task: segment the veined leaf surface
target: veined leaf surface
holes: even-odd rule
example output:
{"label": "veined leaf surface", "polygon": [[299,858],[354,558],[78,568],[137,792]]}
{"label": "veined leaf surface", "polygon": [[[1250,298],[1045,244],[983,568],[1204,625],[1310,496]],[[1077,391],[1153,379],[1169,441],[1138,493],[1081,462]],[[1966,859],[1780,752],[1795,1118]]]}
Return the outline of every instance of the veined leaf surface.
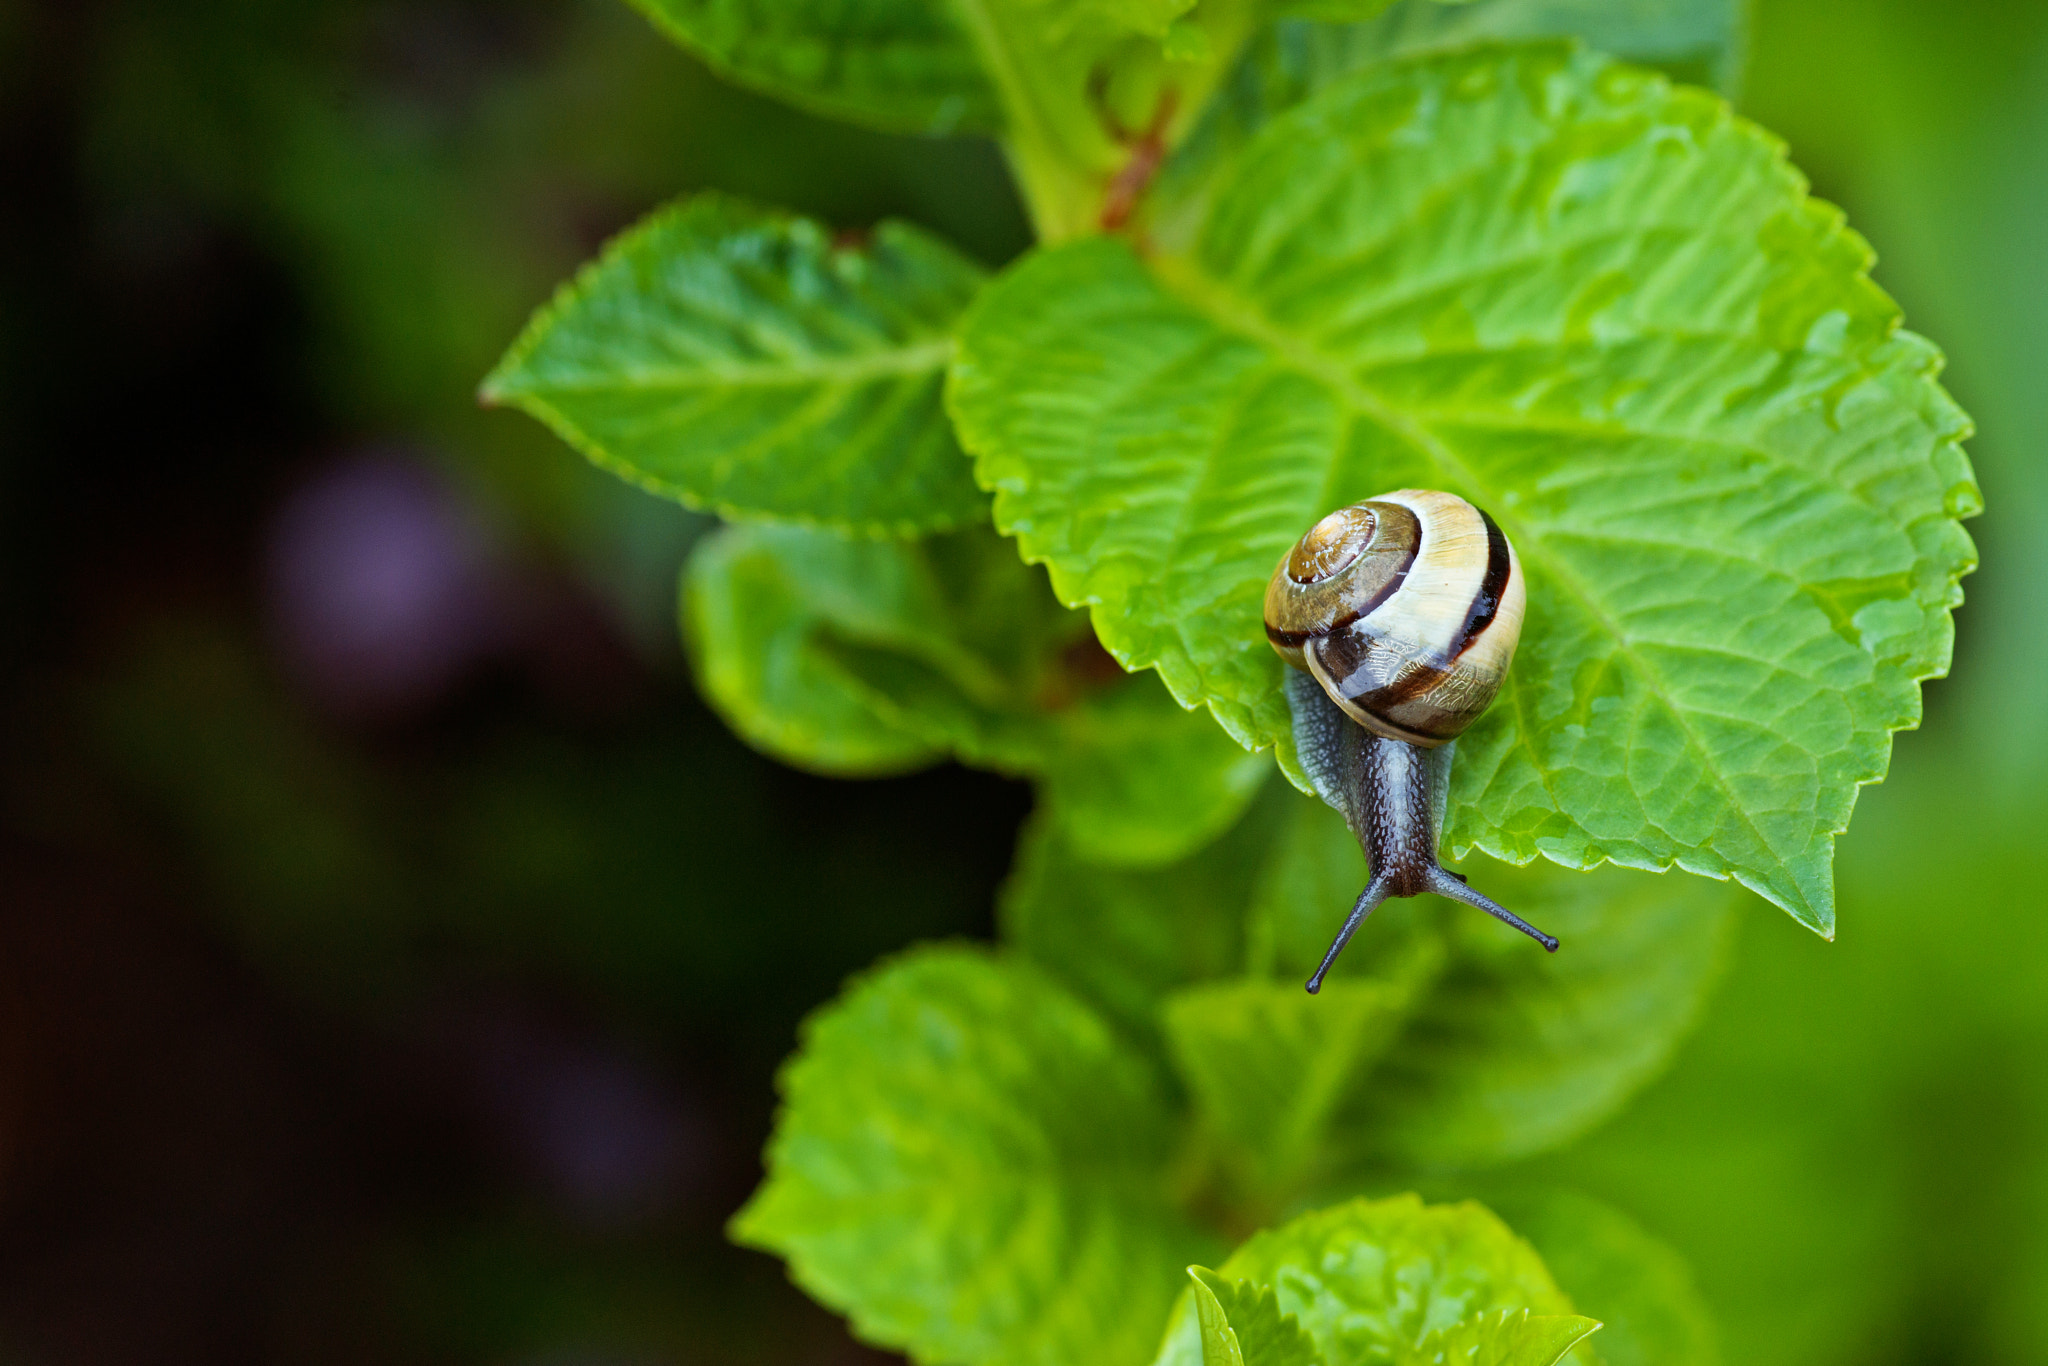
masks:
{"label": "veined leaf surface", "polygon": [[854,532],[907,535],[978,521],[986,507],[940,405],[940,388],[957,318],[984,280],[982,269],[932,236],[905,224],[885,221],[865,243],[838,245],[819,223],[716,195],[703,195],[657,213],[616,241],[542,310],[483,386],[487,400],[512,403],[539,418],[596,463],[654,492],[730,517],[820,524]]}
{"label": "veined leaf surface", "polygon": [[1149,252],[1103,238],[1038,252],[993,285],[969,314],[949,398],[1001,528],[1050,569],[1063,601],[1090,606],[1102,642],[1129,667],[1156,667],[1182,700],[1205,703],[1247,747],[1273,746],[1296,781],[1279,661],[1262,636],[1261,589],[1286,548],[1327,510],[1390,488],[1445,487],[1489,510],[1515,543],[1528,576],[1529,617],[1502,696],[1459,743],[1448,836],[1454,852],[1732,875],[1823,933],[1833,931],[1832,850],[1861,786],[1886,771],[1891,732],[1918,722],[1920,681],[1947,669],[1953,607],[1974,552],[1957,522],[1979,499],[1959,444],[1968,422],[1935,381],[1940,359],[1868,277],[1869,251],[1832,209],[1811,200],[1777,144],[1709,94],[1554,43],[1393,63],[1354,75],[1281,115],[1214,168],[1214,192],[1160,211]]}
{"label": "veined leaf surface", "polygon": [[1171,1111],[1148,1069],[1091,1011],[1029,965],[961,946],[917,950],[869,974],[806,1025],[804,1049],[782,1074],[784,1108],[768,1151],[769,1178],[733,1223],[737,1239],[788,1257],[795,1279],[820,1300],[849,1314],[862,1336],[930,1363],[1136,1366],[1152,1351],[1186,1265],[1219,1249],[1172,1208],[1165,1171],[1174,1139]]}
{"label": "veined leaf surface", "polygon": [[[1292,1316],[1331,1366],[1389,1363],[1421,1366],[1417,1350],[1431,1335],[1500,1311],[1546,1316],[1572,1314],[1573,1306],[1534,1251],[1488,1210],[1477,1204],[1427,1205],[1411,1194],[1382,1200],[1355,1200],[1305,1215],[1252,1237],[1212,1274],[1218,1279],[1274,1288],[1279,1314]],[[1202,1327],[1193,1295],[1182,1295],[1155,1366],[1202,1366]]]}

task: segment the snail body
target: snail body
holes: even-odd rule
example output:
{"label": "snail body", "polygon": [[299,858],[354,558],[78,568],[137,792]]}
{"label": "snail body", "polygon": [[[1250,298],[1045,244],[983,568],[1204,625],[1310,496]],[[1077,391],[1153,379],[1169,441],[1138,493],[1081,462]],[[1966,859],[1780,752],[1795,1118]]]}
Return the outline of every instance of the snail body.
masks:
{"label": "snail body", "polygon": [[1492,703],[1511,664],[1525,612],[1526,590],[1514,548],[1488,515],[1462,498],[1438,491],[1400,490],[1350,505],[1322,518],[1283,558],[1267,587],[1264,616],[1268,640],[1292,668],[1287,686],[1298,754],[1316,789],[1342,812],[1367,853],[1372,877],[1307,987],[1313,993],[1362,921],[1386,898],[1433,892],[1485,910],[1555,951],[1558,943],[1440,867],[1437,855],[1455,739]]}

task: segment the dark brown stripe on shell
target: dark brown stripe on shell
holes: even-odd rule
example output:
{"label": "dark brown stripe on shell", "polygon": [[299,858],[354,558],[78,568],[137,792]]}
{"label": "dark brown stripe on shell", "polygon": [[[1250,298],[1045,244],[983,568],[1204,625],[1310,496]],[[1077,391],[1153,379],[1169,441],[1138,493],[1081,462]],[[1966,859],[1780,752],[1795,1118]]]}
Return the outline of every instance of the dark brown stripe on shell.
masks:
{"label": "dark brown stripe on shell", "polygon": [[1492,623],[1496,616],[1507,585],[1512,566],[1507,540],[1490,515],[1475,506],[1485,526],[1488,539],[1488,563],[1486,572],[1468,615],[1455,649],[1450,652],[1450,659],[1456,661]]}
{"label": "dark brown stripe on shell", "polygon": [[1352,699],[1354,705],[1384,718],[1387,711],[1436,687],[1448,676],[1449,670],[1418,664],[1400,676],[1392,683]]}

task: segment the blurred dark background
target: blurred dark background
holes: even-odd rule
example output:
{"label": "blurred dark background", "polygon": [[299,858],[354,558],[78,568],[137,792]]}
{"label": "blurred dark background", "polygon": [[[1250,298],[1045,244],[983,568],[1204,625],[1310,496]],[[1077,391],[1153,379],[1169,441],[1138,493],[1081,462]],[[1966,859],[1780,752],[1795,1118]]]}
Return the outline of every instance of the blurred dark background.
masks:
{"label": "blurred dark background", "polygon": [[[918,937],[985,933],[1027,790],[955,768],[863,785],[800,776],[747,752],[694,697],[672,630],[674,575],[704,520],[614,484],[519,416],[477,409],[472,389],[531,309],[607,236],[674,193],[715,186],[859,227],[889,213],[918,220],[998,265],[1027,241],[998,157],[983,144],[898,140],[827,125],[721,86],[616,0],[0,0],[0,1348],[4,1363],[857,1361],[873,1357],[720,1228],[755,1180],[775,1069],[802,1014],[873,957]],[[1880,277],[1952,356],[1951,383],[1985,433],[1973,447],[1989,503],[1957,663],[1841,846],[1841,942],[1827,946],[1758,904],[1705,1029],[1633,1110],[1574,1149],[1529,1165],[1624,1205],[1692,1258],[1735,1363],[2048,1361],[2048,860],[2039,831],[2048,809],[2048,473],[2048,3],[1766,0],[1742,101],[1885,252]]]}

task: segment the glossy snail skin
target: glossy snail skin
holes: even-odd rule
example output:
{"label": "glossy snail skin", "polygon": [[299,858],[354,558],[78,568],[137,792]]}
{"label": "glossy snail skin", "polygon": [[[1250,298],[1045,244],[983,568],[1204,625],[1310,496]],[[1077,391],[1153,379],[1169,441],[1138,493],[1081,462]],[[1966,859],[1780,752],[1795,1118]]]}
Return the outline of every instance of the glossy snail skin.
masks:
{"label": "glossy snail skin", "polygon": [[1372,877],[1307,987],[1313,993],[1365,916],[1387,898],[1433,892],[1483,909],[1554,950],[1558,943],[1439,866],[1437,855],[1454,740],[1492,702],[1511,664],[1525,612],[1526,590],[1514,548],[1488,515],[1464,499],[1439,491],[1399,490],[1351,505],[1323,517],[1283,558],[1267,587],[1264,617],[1268,640],[1296,671],[1287,679],[1297,750],[1315,787],[1343,813],[1367,853]]}

